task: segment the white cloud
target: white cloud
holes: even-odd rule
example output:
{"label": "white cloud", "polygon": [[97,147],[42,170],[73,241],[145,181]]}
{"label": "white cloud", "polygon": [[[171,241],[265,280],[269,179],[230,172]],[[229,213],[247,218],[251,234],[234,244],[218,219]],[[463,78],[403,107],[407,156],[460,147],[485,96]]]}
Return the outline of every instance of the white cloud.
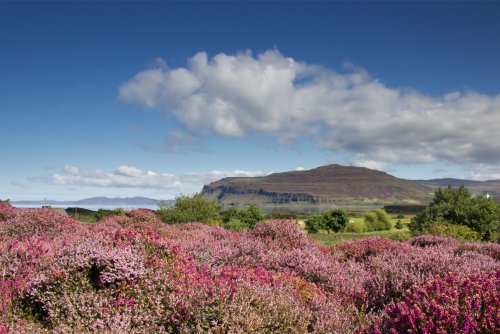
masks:
{"label": "white cloud", "polygon": [[477,181],[494,180],[500,180],[500,167],[498,166],[494,166],[482,164],[478,164],[478,165],[473,166],[466,176],[466,179],[477,180]]}
{"label": "white cloud", "polygon": [[384,163],[379,161],[367,159],[364,155],[360,154],[355,156],[351,159],[350,164],[353,166],[360,167],[364,167],[381,171],[386,171],[388,166]]}
{"label": "white cloud", "polygon": [[144,188],[166,190],[176,193],[186,193],[199,192],[204,185],[225,177],[237,177],[260,176],[265,174],[260,171],[244,171],[240,170],[228,171],[221,171],[217,170],[201,173],[190,173],[179,175],[157,172],[149,170],[143,170],[133,166],[119,165],[114,172],[105,172],[98,170],[90,171],[82,170],[73,166],[65,166],[63,174],[52,174],[52,184],[61,185],[92,186],[103,187],[126,188]]}
{"label": "white cloud", "polygon": [[69,174],[74,175],[80,174],[79,173],[79,168],[74,166],[73,166],[68,165],[64,167],[64,171]]}
{"label": "white cloud", "polygon": [[139,73],[120,87],[118,96],[127,103],[136,103],[175,117],[192,133],[239,137],[258,132],[274,135],[279,143],[287,144],[301,137],[311,138],[322,148],[330,151],[351,153],[353,161],[362,157],[365,165],[375,166],[387,163],[426,163],[441,160],[457,163],[472,163],[495,164],[500,162],[500,131],[496,130],[500,122],[500,95],[492,96],[471,92],[452,92],[440,97],[427,96],[415,91],[388,87],[369,75],[366,71],[351,66],[348,71],[341,73],[312,64],[307,64],[285,56],[274,49],[255,56],[248,52],[231,55],[220,53],[211,58],[204,52],[197,53],[188,62],[186,67],[169,68],[164,64]]}

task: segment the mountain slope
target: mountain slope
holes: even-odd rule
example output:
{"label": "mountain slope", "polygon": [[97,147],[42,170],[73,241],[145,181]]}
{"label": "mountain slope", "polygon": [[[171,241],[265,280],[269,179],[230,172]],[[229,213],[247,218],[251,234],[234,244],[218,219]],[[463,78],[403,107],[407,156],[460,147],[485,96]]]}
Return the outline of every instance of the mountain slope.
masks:
{"label": "mountain slope", "polygon": [[327,205],[349,206],[354,205],[375,205],[401,203],[425,203],[430,200],[432,191],[424,186],[391,176],[383,172],[360,167],[347,167],[334,164],[303,171],[293,171],[273,174],[263,177],[225,178],[205,186],[202,191],[202,195],[216,200],[223,204],[246,205],[250,203],[284,205],[314,206]]}

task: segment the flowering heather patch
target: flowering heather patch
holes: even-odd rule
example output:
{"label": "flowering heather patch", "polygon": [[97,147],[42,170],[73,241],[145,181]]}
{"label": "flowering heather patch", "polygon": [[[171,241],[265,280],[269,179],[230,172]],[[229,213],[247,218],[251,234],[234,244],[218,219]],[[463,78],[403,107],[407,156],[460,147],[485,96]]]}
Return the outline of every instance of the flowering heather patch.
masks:
{"label": "flowering heather patch", "polygon": [[369,308],[379,309],[392,300],[397,300],[401,298],[405,291],[415,285],[421,285],[433,278],[444,275],[448,273],[452,273],[457,276],[500,270],[500,262],[496,261],[488,256],[472,252],[466,252],[460,255],[455,255],[451,247],[432,246],[423,248],[416,247],[411,251],[396,253],[385,252],[371,258],[367,265],[373,274],[373,278],[369,283],[367,288],[368,294],[367,304]]}
{"label": "flowering heather patch", "polygon": [[366,261],[372,256],[385,252],[401,253],[400,252],[412,251],[410,247],[406,244],[401,242],[379,237],[373,237],[350,242],[343,243],[336,246],[332,247],[332,252],[341,255],[347,259],[351,259],[360,262]]}
{"label": "flowering heather patch", "polygon": [[[152,211],[134,209],[123,216],[107,217],[95,224],[82,224],[46,210],[24,210],[2,205],[0,245],[0,333],[295,333],[345,333],[387,331],[400,324],[390,319],[398,312],[413,312],[415,304],[421,308],[431,302],[416,292],[429,290],[429,282],[448,282],[433,295],[446,314],[439,318],[449,321],[458,306],[459,314],[469,314],[472,328],[493,330],[484,324],[499,320],[488,315],[498,310],[498,279],[497,273],[495,289],[486,289],[486,285],[500,269],[497,244],[454,243],[447,239],[430,239],[421,236],[413,244],[375,238],[339,245],[334,248],[319,246],[292,221],[280,221],[257,224],[254,230],[240,233],[196,223],[169,225],[162,223]],[[481,304],[485,315],[471,314],[462,303]],[[6,221],[27,224],[17,232],[5,225]],[[445,308],[445,298],[458,299],[451,303],[452,308]],[[463,318],[457,320],[462,329]],[[497,309],[485,309],[496,304]]]}
{"label": "flowering heather patch", "polygon": [[228,265],[247,266],[253,267],[258,266],[275,271],[288,271],[319,285],[325,290],[346,303],[354,303],[359,306],[363,305],[365,296],[365,286],[370,279],[370,274],[363,265],[351,260],[343,263],[338,261],[336,256],[324,251],[322,247],[306,236],[299,226],[290,221],[281,221],[256,225],[257,232],[236,232],[218,228],[203,229],[204,233],[200,234],[198,238],[187,240],[183,243],[183,248],[199,262],[214,268]]}
{"label": "flowering heather patch", "polygon": [[393,333],[500,333],[500,270],[489,274],[483,273],[467,276],[457,276],[449,273],[444,277],[427,283],[422,286],[416,286],[406,292],[403,300],[396,303],[392,302],[384,308],[384,313],[380,322],[370,332],[376,334]]}
{"label": "flowering heather patch", "polygon": [[251,233],[254,236],[261,239],[265,242],[272,243],[282,249],[302,249],[310,247],[317,247],[316,243],[310,238],[306,236],[303,230],[299,227],[298,223],[289,220],[287,221],[277,221],[258,223],[254,228]]}
{"label": "flowering heather patch", "polygon": [[498,261],[500,261],[500,244],[488,242],[489,243],[466,243],[462,244],[455,250],[456,254],[461,254],[468,251],[472,252],[476,252],[485,255],[489,256]]}
{"label": "flowering heather patch", "polygon": [[43,235],[54,236],[64,232],[71,233],[80,227],[80,223],[67,216],[64,216],[50,209],[19,209],[13,208],[3,203],[0,207],[0,218],[0,237],[8,237],[20,239],[35,235]]}

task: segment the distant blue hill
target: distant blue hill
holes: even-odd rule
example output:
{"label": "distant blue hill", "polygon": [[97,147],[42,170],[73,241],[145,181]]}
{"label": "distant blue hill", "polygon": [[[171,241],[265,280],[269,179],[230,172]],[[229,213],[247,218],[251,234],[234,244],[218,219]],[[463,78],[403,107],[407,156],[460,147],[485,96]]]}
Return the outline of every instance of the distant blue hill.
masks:
{"label": "distant blue hill", "polygon": [[[143,197],[110,198],[106,197],[94,197],[73,201],[67,201],[45,200],[28,200],[12,201],[12,205],[35,205],[68,206],[90,205],[117,206],[115,207],[124,206],[132,206],[136,207],[145,206],[151,206],[158,205],[159,201],[160,200]],[[167,201],[167,203],[173,203],[172,199]]]}

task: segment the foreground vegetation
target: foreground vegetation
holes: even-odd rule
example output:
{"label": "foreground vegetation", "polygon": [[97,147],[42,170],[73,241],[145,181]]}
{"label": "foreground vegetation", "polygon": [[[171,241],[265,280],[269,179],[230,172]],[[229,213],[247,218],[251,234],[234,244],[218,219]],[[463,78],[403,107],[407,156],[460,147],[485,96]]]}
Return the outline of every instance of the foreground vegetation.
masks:
{"label": "foreground vegetation", "polygon": [[84,224],[46,209],[16,209],[7,204],[0,205],[0,333],[274,333],[494,333],[500,331],[500,245],[495,243],[459,242],[451,238],[422,235],[403,242],[377,237],[339,244],[332,247],[321,246],[305,234],[302,228],[292,221],[258,222],[252,230],[238,232],[198,223],[165,224],[152,211],[136,210],[117,216],[108,216],[93,224]]}

